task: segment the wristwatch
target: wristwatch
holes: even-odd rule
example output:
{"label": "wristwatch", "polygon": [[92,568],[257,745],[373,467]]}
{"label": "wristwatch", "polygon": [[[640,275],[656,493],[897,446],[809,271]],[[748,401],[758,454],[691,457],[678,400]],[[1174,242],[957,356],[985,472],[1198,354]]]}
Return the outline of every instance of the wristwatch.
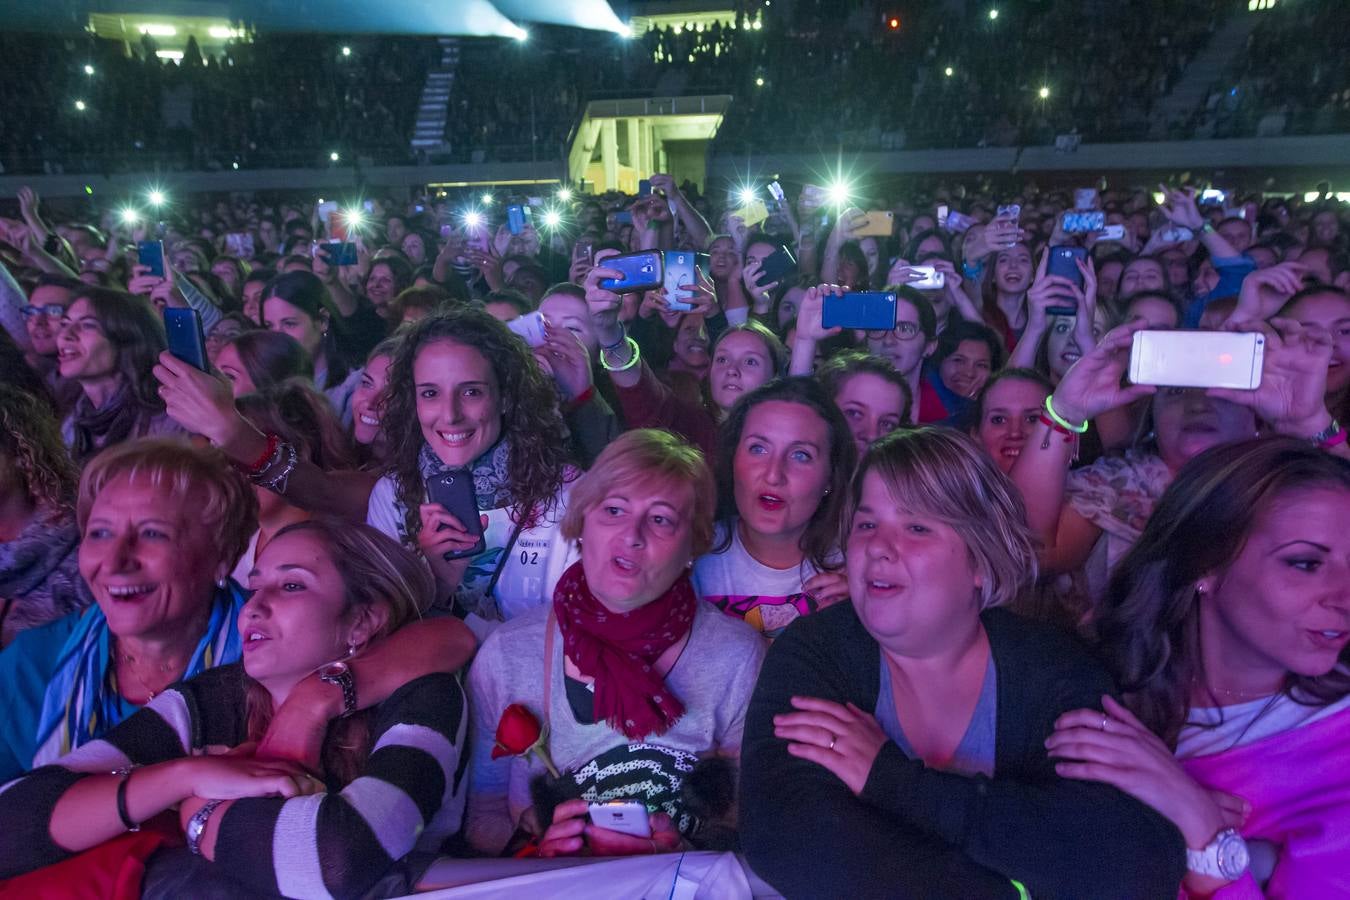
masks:
{"label": "wristwatch", "polygon": [[356,687],[353,674],[347,663],[340,661],[328,664],[318,672],[321,681],[338,686],[342,690],[343,704],[342,718],[348,717],[357,711]]}
{"label": "wristwatch", "polygon": [[1230,881],[1237,879],[1248,869],[1250,862],[1249,852],[1245,841],[1235,829],[1229,828],[1219,832],[1204,849],[1198,851],[1187,849],[1187,866],[1189,871],[1197,874],[1221,878]]}
{"label": "wristwatch", "polygon": [[224,801],[219,799],[212,799],[203,804],[190,819],[185,831],[185,835],[188,848],[192,854],[197,856],[201,856],[200,842],[210,816]]}

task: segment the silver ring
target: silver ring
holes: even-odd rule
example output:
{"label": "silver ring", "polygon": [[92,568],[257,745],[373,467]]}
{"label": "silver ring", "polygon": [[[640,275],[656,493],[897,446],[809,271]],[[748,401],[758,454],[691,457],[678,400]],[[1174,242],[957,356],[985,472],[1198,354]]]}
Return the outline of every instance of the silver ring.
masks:
{"label": "silver ring", "polygon": [[833,735],[827,749],[832,751],[834,749],[837,738],[837,736]]}
{"label": "silver ring", "polygon": [[1103,713],[1102,720],[1100,728],[1103,732],[1107,731],[1107,724],[1109,718],[1107,714]]}

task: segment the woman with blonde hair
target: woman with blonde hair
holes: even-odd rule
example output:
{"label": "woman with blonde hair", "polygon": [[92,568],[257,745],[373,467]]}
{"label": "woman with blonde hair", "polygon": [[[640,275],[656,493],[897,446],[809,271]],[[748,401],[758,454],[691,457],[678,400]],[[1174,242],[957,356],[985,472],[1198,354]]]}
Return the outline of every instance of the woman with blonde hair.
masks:
{"label": "woman with blonde hair", "polygon": [[[243,663],[221,667],[172,687],[104,737],[0,791],[0,816],[18,830],[0,853],[0,878],[41,867],[121,835],[162,812],[176,809],[187,838],[187,851],[166,851],[152,858],[146,880],[163,896],[163,879],[181,883],[179,894],[200,893],[206,884],[270,896],[360,896],[414,849],[434,851],[460,824],[464,800],[457,776],[467,723],[464,693],[456,677],[442,671],[387,683],[354,679],[349,659],[379,645],[417,616],[433,591],[430,574],[414,555],[369,527],[317,520],[289,526],[267,544],[250,575],[251,595],[238,614],[238,629],[245,642]],[[328,730],[315,765],[253,755],[252,742],[264,740],[276,712],[315,671],[341,701],[341,717]],[[205,752],[208,745],[237,748],[225,756]],[[397,893],[410,889],[418,872],[408,872]]]}
{"label": "woman with blonde hair", "polygon": [[[591,471],[577,482],[562,526],[564,537],[579,544],[581,559],[564,573],[548,606],[525,612],[494,631],[483,644],[468,677],[474,718],[467,837],[476,850],[496,855],[509,847],[516,832],[537,840],[540,855],[609,855],[664,852],[678,848],[686,837],[699,842],[701,823],[682,800],[680,786],[701,755],[738,755],[746,706],[764,646],[752,628],[697,599],[688,571],[693,559],[707,550],[712,540],[715,493],[711,474],[698,451],[664,430],[635,430],[622,435],[602,452]],[[561,772],[555,809],[536,814],[531,801],[531,781],[545,769],[541,761],[522,757],[498,758],[493,739],[500,717],[513,703],[528,706],[547,725],[548,749]],[[587,823],[587,802],[615,799],[645,802],[651,812],[652,838],[638,838]]]}
{"label": "woman with blonde hair", "polygon": [[1029,587],[1036,573],[1034,545],[1016,489],[971,438],[952,429],[924,428],[892,433],[875,443],[861,461],[851,486],[851,516],[843,538],[851,601],[796,620],[769,650],[747,715],[741,785],[741,839],[750,862],[760,875],[788,896],[922,896],[940,881],[947,896],[1015,896],[1014,882],[1024,896],[1142,897],[1174,894],[1182,873],[1182,841],[1167,820],[1117,790],[1059,778],[1043,744],[1062,712],[1098,702],[1113,686],[1103,667],[1068,635],[1001,609]]}

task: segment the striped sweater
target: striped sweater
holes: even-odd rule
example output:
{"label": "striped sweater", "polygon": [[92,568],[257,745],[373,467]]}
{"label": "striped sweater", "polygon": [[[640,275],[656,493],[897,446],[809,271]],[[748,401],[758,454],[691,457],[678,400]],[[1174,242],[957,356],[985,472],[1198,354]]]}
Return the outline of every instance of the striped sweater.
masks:
{"label": "striped sweater", "polygon": [[[215,864],[250,892],[309,898],[360,896],[402,857],[414,850],[436,852],[444,839],[459,830],[464,810],[463,777],[468,755],[465,751],[467,700],[457,677],[438,673],[413,680],[372,711],[372,749],[363,774],[338,790],[330,783],[328,792],[294,799],[254,798],[235,801],[221,816],[215,849]],[[64,791],[86,773],[106,773],[130,764],[147,765],[202,752],[205,747],[234,746],[245,740],[244,674],[240,664],[215,668],[164,692],[105,736],[67,755],[58,764],[40,768],[0,788],[0,879],[56,862],[69,855],[53,842],[49,828],[51,813]]]}

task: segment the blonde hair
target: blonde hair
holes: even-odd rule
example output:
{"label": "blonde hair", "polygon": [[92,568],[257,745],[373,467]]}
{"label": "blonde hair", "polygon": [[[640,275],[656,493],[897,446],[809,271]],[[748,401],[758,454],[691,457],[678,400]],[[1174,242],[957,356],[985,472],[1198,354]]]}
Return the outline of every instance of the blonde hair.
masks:
{"label": "blonde hair", "polygon": [[668,431],[657,429],[639,429],[624,433],[603,450],[592,467],[573,487],[561,526],[564,539],[575,540],[581,536],[585,516],[621,486],[658,483],[664,486],[684,484],[691,488],[693,497],[691,520],[693,535],[693,554],[698,557],[708,551],[712,544],[716,493],[712,475],[701,452]]}
{"label": "blonde hair", "polygon": [[988,456],[968,435],[949,428],[924,427],[893,432],[872,445],[861,461],[852,481],[849,513],[842,528],[841,545],[846,546],[853,512],[859,505],[864,477],[874,469],[885,481],[895,503],[909,511],[940,520],[954,529],[966,544],[968,554],[981,578],[981,609],[1010,604],[1036,580],[1037,566],[1035,545],[1019,492]]}
{"label": "blonde hair", "polygon": [[96,499],[108,484],[121,477],[144,482],[167,491],[184,513],[184,520],[205,530],[212,538],[207,542],[220,553],[219,561],[231,568],[236,564],[258,526],[258,504],[252,488],[219,450],[212,447],[200,447],[180,438],[142,438],[115,445],[99,453],[84,470],[79,483],[76,511],[79,528],[83,532]]}

